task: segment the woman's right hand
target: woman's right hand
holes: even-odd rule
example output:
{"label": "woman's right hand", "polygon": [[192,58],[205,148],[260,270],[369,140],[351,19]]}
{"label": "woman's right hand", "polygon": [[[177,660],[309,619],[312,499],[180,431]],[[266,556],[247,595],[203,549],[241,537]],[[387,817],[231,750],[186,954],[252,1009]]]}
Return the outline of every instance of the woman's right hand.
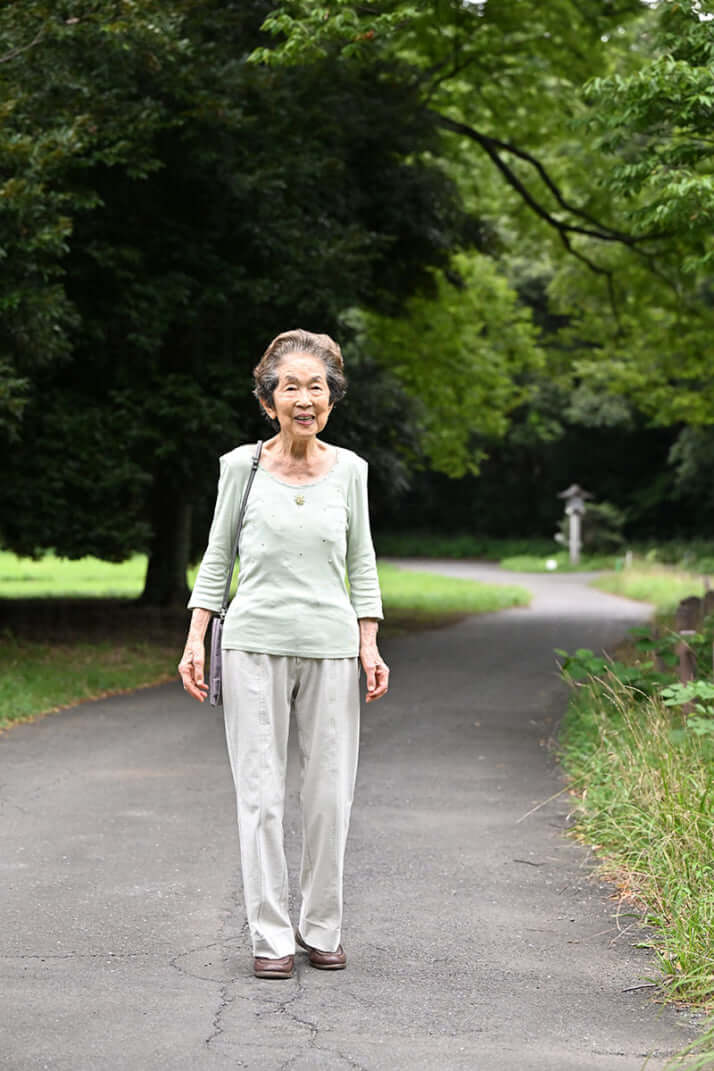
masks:
{"label": "woman's right hand", "polygon": [[204,667],[205,657],[203,640],[198,641],[188,638],[178,669],[184,688],[191,696],[203,702],[208,692],[208,686],[204,680]]}
{"label": "woman's right hand", "polygon": [[212,615],[211,611],[200,608],[194,608],[191,625],[182,657],[178,669],[184,688],[190,695],[201,702],[205,701],[208,691],[208,685],[204,679],[205,651],[204,638],[208,623]]}

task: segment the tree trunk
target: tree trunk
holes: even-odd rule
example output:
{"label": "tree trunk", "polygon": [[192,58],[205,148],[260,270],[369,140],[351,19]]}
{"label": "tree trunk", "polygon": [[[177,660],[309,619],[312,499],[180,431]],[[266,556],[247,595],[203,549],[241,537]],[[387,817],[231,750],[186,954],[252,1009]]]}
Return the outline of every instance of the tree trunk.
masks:
{"label": "tree trunk", "polygon": [[186,576],[189,559],[191,540],[191,505],[179,492],[165,491],[159,485],[154,492],[152,513],[153,533],[143,592],[140,601],[144,605],[164,607],[180,607],[185,606],[189,593]]}

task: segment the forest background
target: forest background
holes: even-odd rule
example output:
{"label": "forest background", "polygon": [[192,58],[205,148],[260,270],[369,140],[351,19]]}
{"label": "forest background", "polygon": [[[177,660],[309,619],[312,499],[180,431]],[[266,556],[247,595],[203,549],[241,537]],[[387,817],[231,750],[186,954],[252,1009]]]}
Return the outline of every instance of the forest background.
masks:
{"label": "forest background", "polygon": [[293,325],[334,333],[343,344],[351,391],[332,417],[329,436],[369,458],[375,534],[414,529],[504,537],[552,537],[561,508],[556,494],[574,480],[623,511],[629,539],[706,536],[714,516],[714,286],[714,23],[707,3],[628,0],[364,2],[160,0],[27,1],[0,9],[0,435],[7,460],[0,492],[0,544],[20,554],[96,555],[111,562],[147,552],[146,602],[165,606],[184,602],[187,566],[203,549],[215,491],[218,453],[267,432],[251,393],[251,370],[272,335]]}

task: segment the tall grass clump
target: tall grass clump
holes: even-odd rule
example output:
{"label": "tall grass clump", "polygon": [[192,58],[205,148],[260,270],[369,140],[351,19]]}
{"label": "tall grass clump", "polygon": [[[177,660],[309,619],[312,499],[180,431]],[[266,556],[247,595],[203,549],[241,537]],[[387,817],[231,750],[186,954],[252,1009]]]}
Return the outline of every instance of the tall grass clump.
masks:
{"label": "tall grass clump", "polygon": [[560,736],[561,759],[577,795],[575,835],[595,848],[609,877],[615,881],[623,895],[640,908],[643,919],[651,928],[650,941],[661,973],[662,991],[666,999],[686,1001],[706,1007],[714,1005],[714,733],[707,731],[693,731],[682,708],[666,706],[658,687],[648,693],[609,674],[576,682]]}
{"label": "tall grass clump", "polygon": [[687,596],[704,594],[705,587],[702,577],[680,569],[637,561],[633,567],[616,572],[609,573],[592,581],[591,586],[606,592],[653,604],[660,613],[672,612],[681,600]]}

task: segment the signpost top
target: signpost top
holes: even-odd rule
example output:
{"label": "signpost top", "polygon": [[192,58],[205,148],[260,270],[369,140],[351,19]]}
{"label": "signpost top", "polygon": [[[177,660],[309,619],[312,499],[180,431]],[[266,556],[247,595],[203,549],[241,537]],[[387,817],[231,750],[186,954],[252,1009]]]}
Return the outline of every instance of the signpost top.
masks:
{"label": "signpost top", "polygon": [[566,499],[577,497],[584,499],[588,499],[593,497],[593,495],[582,488],[577,484],[575,483],[570,485],[567,489],[559,493],[558,497]]}
{"label": "signpost top", "polygon": [[559,493],[558,497],[565,499],[565,513],[571,516],[574,514],[582,515],[585,511],[585,500],[594,497],[590,493],[581,488],[578,484],[573,484],[564,491]]}

